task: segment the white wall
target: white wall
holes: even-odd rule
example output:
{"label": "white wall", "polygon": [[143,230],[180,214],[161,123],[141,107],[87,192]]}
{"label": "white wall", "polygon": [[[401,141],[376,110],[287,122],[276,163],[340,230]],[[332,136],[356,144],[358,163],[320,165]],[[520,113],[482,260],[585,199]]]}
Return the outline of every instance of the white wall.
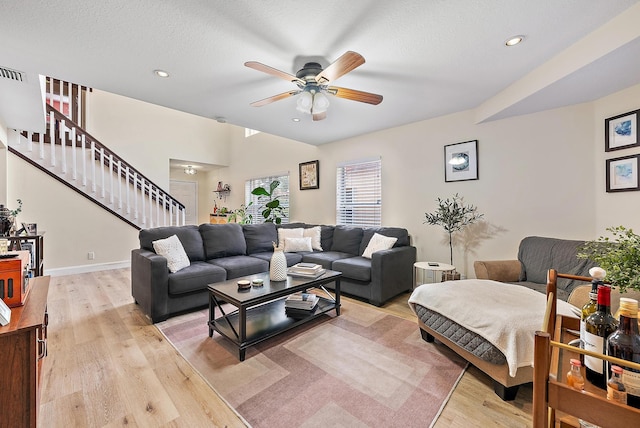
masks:
{"label": "white wall", "polygon": [[605,170],[605,160],[636,154],[640,153],[640,147],[614,151],[605,152],[604,136],[605,132],[604,123],[605,119],[634,110],[640,109],[640,84],[628,89],[601,99],[594,103],[594,112],[595,132],[593,138],[593,145],[595,153],[595,164],[592,172],[595,179],[595,204],[593,208],[596,213],[595,229],[598,236],[606,234],[605,228],[620,225],[633,228],[637,234],[640,230],[640,192],[635,191],[627,192],[606,193]]}

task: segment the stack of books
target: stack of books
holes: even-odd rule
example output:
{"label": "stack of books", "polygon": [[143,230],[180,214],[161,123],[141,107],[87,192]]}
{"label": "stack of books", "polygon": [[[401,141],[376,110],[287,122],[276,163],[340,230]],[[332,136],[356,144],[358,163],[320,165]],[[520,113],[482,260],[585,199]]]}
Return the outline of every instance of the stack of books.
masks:
{"label": "stack of books", "polygon": [[318,277],[326,272],[321,265],[312,263],[299,263],[288,268],[287,273],[292,276],[304,277],[309,278],[314,278]]}
{"label": "stack of books", "polygon": [[287,316],[294,317],[303,317],[308,315],[313,312],[318,303],[319,297],[312,293],[299,292],[288,296],[285,301],[285,312]]}

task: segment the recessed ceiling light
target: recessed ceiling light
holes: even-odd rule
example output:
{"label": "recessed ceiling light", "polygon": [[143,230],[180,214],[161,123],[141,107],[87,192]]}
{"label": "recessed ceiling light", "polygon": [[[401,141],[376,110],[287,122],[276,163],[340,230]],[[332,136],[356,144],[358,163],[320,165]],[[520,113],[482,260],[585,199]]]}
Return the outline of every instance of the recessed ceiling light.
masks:
{"label": "recessed ceiling light", "polygon": [[524,40],[525,37],[522,35],[518,35],[512,37],[507,40],[506,39],[505,45],[508,46],[514,46],[520,43]]}
{"label": "recessed ceiling light", "polygon": [[300,122],[300,118],[295,117],[297,118],[292,118],[292,121],[295,122]]}
{"label": "recessed ceiling light", "polygon": [[159,77],[165,78],[169,77],[169,73],[163,70],[156,69],[158,70],[154,70],[154,73]]}

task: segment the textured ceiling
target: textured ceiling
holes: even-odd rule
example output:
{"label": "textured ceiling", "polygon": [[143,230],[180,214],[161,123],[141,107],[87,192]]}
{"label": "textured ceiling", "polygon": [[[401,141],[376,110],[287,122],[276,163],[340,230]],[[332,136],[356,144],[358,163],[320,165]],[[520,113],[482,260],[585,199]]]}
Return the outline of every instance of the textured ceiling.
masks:
{"label": "textured ceiling", "polygon": [[[47,75],[209,118],[224,117],[227,122],[311,144],[321,144],[473,108],[479,121],[511,116],[591,100],[640,82],[640,5],[637,0],[500,0],[326,1],[315,5],[300,1],[144,0],[89,1],[85,0],[15,1],[0,2],[0,66],[21,70],[31,76]],[[243,66],[252,59],[293,75],[310,57],[327,65],[350,49],[363,55],[367,62],[332,84],[384,95],[382,104],[375,106],[332,97],[326,120],[315,122],[295,109],[295,97],[260,107],[250,107],[251,102],[296,88],[293,84]],[[514,34],[525,34],[525,43],[508,49],[503,42]],[[14,101],[0,91],[0,115]],[[166,80],[154,76],[153,69],[165,69],[172,76]]]}

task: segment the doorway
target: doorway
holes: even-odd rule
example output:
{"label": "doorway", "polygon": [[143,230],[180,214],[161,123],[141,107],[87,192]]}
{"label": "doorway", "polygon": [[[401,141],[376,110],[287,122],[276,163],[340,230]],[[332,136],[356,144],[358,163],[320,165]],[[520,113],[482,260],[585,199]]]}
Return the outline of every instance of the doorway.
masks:
{"label": "doorway", "polygon": [[192,181],[170,180],[170,194],[181,203],[185,206],[185,219],[186,224],[197,225],[199,224],[198,219],[198,183]]}

